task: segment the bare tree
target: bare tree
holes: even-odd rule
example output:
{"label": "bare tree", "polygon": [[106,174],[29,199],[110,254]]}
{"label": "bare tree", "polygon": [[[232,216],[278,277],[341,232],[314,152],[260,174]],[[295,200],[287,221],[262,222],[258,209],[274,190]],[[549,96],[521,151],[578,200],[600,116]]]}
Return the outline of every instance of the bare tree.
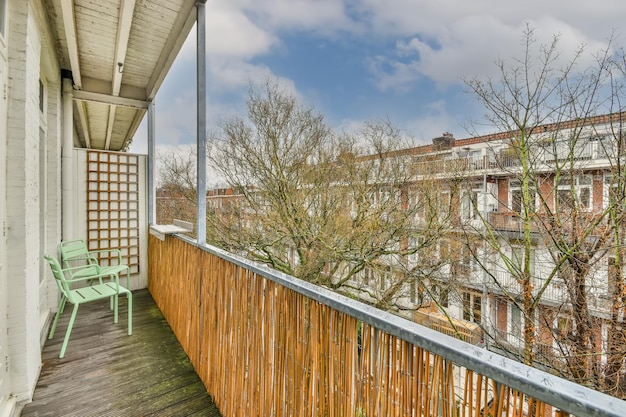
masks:
{"label": "bare tree", "polygon": [[[499,79],[485,82],[476,78],[465,83],[485,107],[487,120],[500,132],[509,132],[511,137],[507,152],[500,152],[501,167],[518,186],[513,205],[517,205],[520,233],[515,239],[503,238],[486,216],[482,218],[486,246],[490,248],[496,259],[521,287],[521,297],[507,290],[489,264],[481,264],[492,280],[523,313],[524,363],[534,365],[538,321],[551,331],[564,359],[563,375],[587,385],[602,389],[599,342],[593,329],[596,321],[590,312],[589,281],[593,272],[612,246],[622,246],[611,238],[622,227],[622,219],[616,214],[614,227],[607,227],[608,219],[617,207],[615,203],[590,205],[591,196],[582,192],[581,181],[594,181],[594,172],[587,162],[590,140],[597,137],[591,126],[592,117],[616,110],[609,105],[615,90],[610,88],[608,74],[613,65],[611,46],[597,56],[596,64],[580,72],[577,67],[585,49],[581,47],[564,65],[559,63],[562,56],[558,49],[558,36],[554,37],[551,44],[538,46],[532,29],[526,28],[522,58],[510,62],[498,61]],[[561,310],[573,318],[571,328],[558,330],[554,328],[554,314],[542,318],[543,310],[539,308],[543,295],[557,280],[566,286],[567,296]],[[540,277],[534,271],[535,249],[544,247],[552,261],[543,263]],[[620,120],[623,108],[619,108],[617,115]]]}
{"label": "bare tree", "polygon": [[[626,265],[626,245],[625,241],[626,209],[626,162],[624,158],[626,153],[626,120],[621,118],[614,123],[610,136],[614,145],[609,151],[614,153],[613,163],[609,179],[604,181],[609,185],[608,202],[608,228],[611,232],[609,255],[607,268],[608,280],[608,294],[611,305],[611,311],[607,334],[606,354],[607,359],[604,371],[604,385],[603,390],[621,398],[626,398],[626,333],[624,329],[624,322],[626,314],[626,282],[624,278],[624,269]],[[616,112],[624,109],[626,96],[626,52],[622,49],[616,54],[608,71],[611,82],[611,107]]]}
{"label": "bare tree", "polygon": [[415,287],[416,276],[399,265],[400,259],[434,244],[443,227],[439,217],[430,214],[421,218],[432,226],[417,229],[412,226],[419,211],[423,214],[425,199],[419,204],[407,205],[412,173],[410,157],[401,155],[400,150],[407,147],[400,131],[387,122],[366,124],[357,135],[336,135],[325,124],[322,116],[311,109],[300,106],[295,98],[269,82],[261,89],[252,89],[248,101],[248,118],[233,118],[222,125],[222,135],[211,140],[210,161],[240,197],[208,215],[212,242],[305,280],[337,290],[351,292],[383,308],[397,307],[399,299],[407,296],[407,288]]}
{"label": "bare tree", "polygon": [[196,214],[196,180],[195,176],[196,158],[195,152],[190,148],[186,149],[177,149],[166,152],[161,152],[157,155],[158,159],[158,183],[156,205],[157,223],[164,224],[172,223],[173,218],[195,223]]}

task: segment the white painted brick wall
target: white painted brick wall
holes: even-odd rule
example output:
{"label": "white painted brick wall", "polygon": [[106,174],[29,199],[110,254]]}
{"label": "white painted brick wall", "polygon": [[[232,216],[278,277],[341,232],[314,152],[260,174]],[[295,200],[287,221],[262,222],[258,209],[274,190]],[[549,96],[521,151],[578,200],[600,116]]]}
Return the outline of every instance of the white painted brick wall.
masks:
{"label": "white painted brick wall", "polygon": [[[61,155],[62,133],[62,107],[60,69],[57,69],[55,73],[58,78],[54,79],[48,78],[47,99],[47,144],[46,155],[47,163],[46,170],[47,187],[46,194],[47,202],[45,218],[46,224],[46,253],[56,255],[56,249],[61,237],[62,230],[61,215],[61,193],[62,189],[61,178]],[[47,287],[45,305],[55,313],[59,298],[58,290],[50,269],[45,266]]]}
{"label": "white painted brick wall", "polygon": [[9,95],[7,129],[7,244],[8,339],[12,393],[19,400],[29,400],[39,374],[41,362],[40,333],[40,300],[44,309],[56,303],[53,293],[47,294],[45,282],[41,294],[39,277],[41,269],[40,246],[41,236],[40,222],[45,222],[46,232],[46,250],[55,247],[60,235],[60,146],[61,117],[58,72],[55,79],[50,80],[47,107],[47,129],[49,141],[46,145],[46,169],[48,184],[46,213],[40,213],[39,195],[41,187],[47,186],[40,183],[39,159],[40,134],[39,85],[41,64],[42,32],[48,28],[37,23],[36,14],[32,7],[41,7],[40,3],[29,1],[14,1],[9,3]]}

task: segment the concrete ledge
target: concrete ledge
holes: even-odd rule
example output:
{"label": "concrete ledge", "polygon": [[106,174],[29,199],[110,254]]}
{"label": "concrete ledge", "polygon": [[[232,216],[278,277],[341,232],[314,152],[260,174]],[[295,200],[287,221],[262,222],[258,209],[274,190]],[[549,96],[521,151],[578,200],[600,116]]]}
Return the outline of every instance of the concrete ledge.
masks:
{"label": "concrete ledge", "polygon": [[175,234],[193,232],[193,224],[185,221],[174,219],[173,224],[161,225],[150,225],[150,234],[154,236],[163,241],[165,240],[165,236]]}

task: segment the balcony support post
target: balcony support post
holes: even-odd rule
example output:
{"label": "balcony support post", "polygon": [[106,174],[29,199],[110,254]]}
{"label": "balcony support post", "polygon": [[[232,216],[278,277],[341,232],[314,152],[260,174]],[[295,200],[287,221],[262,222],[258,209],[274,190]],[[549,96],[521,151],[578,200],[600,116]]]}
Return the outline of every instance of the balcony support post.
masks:
{"label": "balcony support post", "polygon": [[148,135],[148,159],[147,163],[148,177],[148,224],[152,225],[156,224],[155,190],[154,185],[155,148],[155,107],[153,99],[148,105],[147,133]]}
{"label": "balcony support post", "polygon": [[197,11],[197,121],[197,243],[203,246],[206,242],[206,17],[205,4],[206,0],[198,0],[196,5]]}

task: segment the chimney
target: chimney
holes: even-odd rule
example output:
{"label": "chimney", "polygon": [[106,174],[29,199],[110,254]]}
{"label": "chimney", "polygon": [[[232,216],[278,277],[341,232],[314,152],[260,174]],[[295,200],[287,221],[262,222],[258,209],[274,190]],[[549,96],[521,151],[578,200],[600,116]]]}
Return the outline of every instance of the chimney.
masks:
{"label": "chimney", "polygon": [[434,150],[437,151],[449,150],[453,147],[455,143],[455,139],[452,134],[448,132],[444,132],[441,137],[437,137],[432,139]]}

